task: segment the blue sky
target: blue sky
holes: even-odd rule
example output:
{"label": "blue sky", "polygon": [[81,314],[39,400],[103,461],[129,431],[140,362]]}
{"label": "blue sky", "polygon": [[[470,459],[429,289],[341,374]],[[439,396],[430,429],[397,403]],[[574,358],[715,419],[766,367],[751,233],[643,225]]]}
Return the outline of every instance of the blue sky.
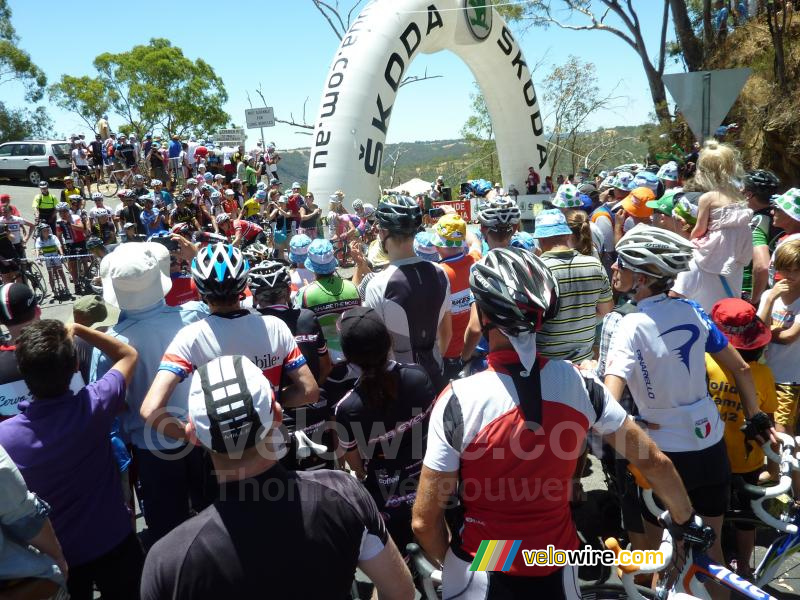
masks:
{"label": "blue sky", "polygon": [[[339,41],[309,0],[265,0],[244,4],[199,0],[190,3],[141,0],[134,2],[75,3],[51,0],[10,0],[12,21],[20,38],[20,45],[46,73],[50,82],[57,81],[62,73],[95,75],[91,62],[100,52],[123,52],[154,37],[168,38],[191,59],[203,57],[223,79],[230,98],[225,108],[236,122],[243,122],[248,103],[246,93],[248,89],[256,107],[260,103],[252,91],[260,82],[278,118],[301,118],[304,99],[308,96],[307,119],[313,122],[322,85]],[[653,107],[639,58],[623,41],[606,32],[573,32],[552,28],[516,32],[529,66],[546,54],[546,64],[532,75],[537,87],[552,64],[563,63],[570,54],[595,63],[601,90],[608,91],[620,81],[616,94],[624,97],[613,111],[600,112],[592,119],[591,126],[635,125],[646,121]],[[456,138],[469,113],[473,78],[467,67],[454,55],[443,52],[432,55],[422,55],[415,60],[408,74],[439,74],[443,77],[405,87],[397,97],[387,141],[391,142]],[[283,149],[309,145],[309,136],[283,124],[266,131],[266,137]],[[646,39],[657,39],[661,11],[656,0],[637,0]],[[77,116],[49,107],[57,133],[88,132]],[[10,84],[3,87],[4,100],[12,106],[24,104],[22,90]],[[343,6],[350,7],[353,0],[339,0]],[[111,114],[112,129],[120,122]],[[678,65],[669,64],[668,71],[680,70]],[[252,130],[250,140],[255,141],[258,130]]]}

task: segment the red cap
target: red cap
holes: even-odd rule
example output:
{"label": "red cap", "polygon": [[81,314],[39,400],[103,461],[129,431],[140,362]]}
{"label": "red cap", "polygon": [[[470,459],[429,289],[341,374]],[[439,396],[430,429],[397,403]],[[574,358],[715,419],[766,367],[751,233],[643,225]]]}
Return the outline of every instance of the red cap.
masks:
{"label": "red cap", "polygon": [[6,194],[0,194],[0,203],[5,203],[10,202],[11,199],[10,195]]}
{"label": "red cap", "polygon": [[771,341],[771,332],[762,320],[757,317],[756,310],[750,303],[738,298],[727,298],[719,301],[712,307],[711,316],[714,322],[725,335],[734,348],[741,350],[752,350],[762,348]]}

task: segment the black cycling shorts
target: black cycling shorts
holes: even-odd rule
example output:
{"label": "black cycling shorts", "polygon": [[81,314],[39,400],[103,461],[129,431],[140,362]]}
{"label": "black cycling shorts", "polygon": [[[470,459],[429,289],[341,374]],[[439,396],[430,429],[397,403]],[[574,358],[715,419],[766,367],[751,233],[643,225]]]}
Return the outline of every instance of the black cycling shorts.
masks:
{"label": "black cycling shorts", "polygon": [[76,165],[76,169],[79,174],[82,175],[88,175],[89,170],[89,166],[85,165]]}
{"label": "black cycling shorts", "polygon": [[[728,508],[730,496],[731,476],[730,466],[725,443],[723,439],[710,447],[703,450],[689,452],[663,452],[670,458],[686,489],[693,508],[700,516],[711,517],[723,516]],[[642,514],[650,523],[656,523],[656,520],[642,502]]]}
{"label": "black cycling shorts", "polygon": [[[750,499],[743,493],[739,494],[735,481],[731,488],[731,509],[748,513],[752,513],[751,504]],[[733,475],[733,478],[738,478],[742,480],[747,484],[758,485],[759,476],[763,469],[758,469],[748,473],[738,473]],[[741,531],[751,531],[755,529],[755,520],[752,525],[742,521],[734,521],[734,528]]]}
{"label": "black cycling shorts", "polygon": [[86,240],[79,242],[74,242],[65,244],[65,254],[71,256],[82,254],[87,254]]}

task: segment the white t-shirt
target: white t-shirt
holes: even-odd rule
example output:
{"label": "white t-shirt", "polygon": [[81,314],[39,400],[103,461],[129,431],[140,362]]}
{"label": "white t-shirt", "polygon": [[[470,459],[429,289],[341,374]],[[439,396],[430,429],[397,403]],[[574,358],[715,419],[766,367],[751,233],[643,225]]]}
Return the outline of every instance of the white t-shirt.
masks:
{"label": "white t-shirt", "polygon": [[190,165],[194,165],[195,161],[195,153],[200,144],[193,142],[188,142],[187,160]]}
{"label": "white t-shirt", "polygon": [[[800,345],[795,343],[785,344],[770,343],[767,347],[765,354],[766,362],[772,371],[776,383],[789,384],[800,384]],[[781,330],[789,329],[794,323],[800,311],[800,299],[796,300],[787,306],[779,296],[773,303],[771,314],[773,329],[777,328]],[[770,292],[766,291],[761,297],[760,308],[766,300],[766,295]]]}
{"label": "white t-shirt", "polygon": [[22,242],[22,230],[21,228],[25,221],[24,219],[11,215],[7,217],[0,217],[0,225],[5,225],[8,232],[9,240],[14,244],[18,244]]}
{"label": "white t-shirt", "polygon": [[642,418],[646,421],[660,425],[658,429],[649,429],[648,433],[662,450],[673,452],[695,451],[708,448],[723,438],[724,426],[719,417],[718,409],[708,393],[706,378],[705,353],[717,353],[728,345],[727,339],[696,303],[683,299],[669,298],[662,294],[638,302],[638,312],[626,315],[620,322],[611,341],[605,374],[618,376],[625,380]]}
{"label": "white t-shirt", "polygon": [[78,148],[74,148],[71,153],[72,158],[76,165],[77,166],[88,166],[88,163],[85,150]]}

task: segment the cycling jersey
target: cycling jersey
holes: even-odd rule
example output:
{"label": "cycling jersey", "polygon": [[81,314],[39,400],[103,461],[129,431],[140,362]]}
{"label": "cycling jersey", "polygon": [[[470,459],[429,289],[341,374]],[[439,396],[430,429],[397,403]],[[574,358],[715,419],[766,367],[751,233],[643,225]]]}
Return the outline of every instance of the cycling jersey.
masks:
{"label": "cycling jersey", "polygon": [[[284,322],[295,336],[295,340],[309,367],[316,381],[319,376],[319,357],[328,353],[327,343],[323,332],[315,314],[311,311],[306,309],[293,309],[285,305],[274,305],[257,309],[260,314],[277,318]],[[290,382],[284,381],[282,384],[286,385]]]}
{"label": "cycling jersey", "polygon": [[177,207],[170,212],[170,220],[173,225],[183,223],[191,224],[195,217],[194,209],[184,206],[182,207]]}
{"label": "cycling jersey", "polygon": [[337,361],[343,360],[338,330],[336,326],[340,314],[351,308],[362,304],[356,287],[351,281],[343,279],[334,273],[330,276],[321,276],[314,282],[300,289],[295,299],[295,306],[299,308],[306,308],[314,312],[318,319],[328,344],[332,360]]}
{"label": "cycling jersey", "polygon": [[450,284],[445,271],[435,264],[415,256],[393,262],[370,280],[365,293],[364,305],[376,310],[392,335],[394,358],[400,362],[419,364],[425,368],[436,387],[441,377],[442,362],[437,343],[438,326],[445,314],[450,308]]}
{"label": "cycling jersey", "polygon": [[8,236],[12,244],[18,244],[22,243],[22,227],[26,221],[20,217],[10,216],[8,217],[0,217],[0,226],[4,226],[7,230]]}
{"label": "cycling jersey", "polygon": [[469,286],[469,279],[470,271],[475,262],[474,257],[468,254],[462,254],[449,258],[443,259],[439,264],[448,276],[450,287],[450,310],[452,317],[452,337],[444,356],[446,358],[459,358],[464,345],[464,334],[468,325],[470,316],[470,310],[474,297]]}
{"label": "cycling jersey", "polygon": [[359,228],[361,220],[357,215],[347,214],[340,214],[332,213],[336,215],[334,218],[335,230],[337,236],[341,236],[346,235],[349,230],[348,222],[352,224],[356,231],[362,232]]}
{"label": "cycling jersey", "polygon": [[33,201],[33,207],[40,211],[53,211],[55,207],[59,200],[53,195],[48,193],[47,195],[37,194]]}
{"label": "cycling jersey", "polygon": [[260,213],[260,205],[255,199],[251,198],[244,202],[242,207],[243,215],[246,218],[254,216]]}
{"label": "cycling jersey", "polygon": [[364,461],[367,477],[364,483],[377,505],[397,546],[403,550],[414,539],[411,530],[411,508],[415,499],[427,434],[429,413],[435,397],[435,392],[425,371],[417,365],[401,364],[390,362],[384,377],[390,378],[396,386],[396,400],[381,408],[373,407],[365,397],[365,391],[359,383],[335,407],[336,422],[342,427],[339,431],[339,444],[347,451],[358,449]]}
{"label": "cycling jersey", "polygon": [[[583,377],[570,362],[538,358],[539,387],[534,374],[523,378],[517,352],[502,349],[488,354],[489,370],[453,382],[439,395],[431,414],[424,465],[439,472],[459,472],[464,521],[459,535],[454,535],[451,547],[456,556],[471,563],[483,540],[520,540],[523,549],[545,549],[549,543],[563,550],[578,548],[578,540],[569,507],[571,479],[588,430],[604,435],[618,430],[629,416],[597,379]],[[539,577],[558,571],[559,567],[525,567],[521,552],[514,558],[509,574]],[[539,415],[525,414],[526,406],[539,406]],[[525,425],[529,420],[540,425],[531,430]]]}
{"label": "cycling jersey", "polygon": [[224,314],[213,314],[205,319],[186,326],[179,331],[164,353],[159,369],[174,373],[183,380],[198,367],[207,363],[214,358],[227,355],[241,355],[250,358],[262,371],[277,393],[283,372],[295,370],[303,366],[306,362],[289,328],[282,322],[274,317],[253,314],[245,310]]}
{"label": "cycling jersey", "polygon": [[81,210],[80,214],[70,213],[70,216],[72,223],[74,243],[78,243],[85,242],[86,238],[86,232],[83,228],[83,220],[87,218],[85,212]]}
{"label": "cycling jersey", "polygon": [[717,353],[727,346],[727,339],[699,306],[693,301],[668,297],[661,294],[637,302],[638,312],[626,315],[620,322],[612,340],[607,361],[606,375],[615,375],[625,380],[642,418],[646,421],[659,425],[659,429],[649,429],[648,433],[663,451],[685,452],[705,449],[717,443],[723,436],[724,428],[715,405],[707,390],[704,353]]}
{"label": "cycling jersey", "polygon": [[75,242],[74,229],[72,223],[59,218],[56,222],[56,227],[58,232],[63,240],[64,244],[71,244]]}
{"label": "cycling jersey", "polygon": [[254,240],[263,233],[263,229],[256,224],[245,220],[236,219],[232,221],[232,224],[235,234],[241,234],[242,241],[250,242]]}

